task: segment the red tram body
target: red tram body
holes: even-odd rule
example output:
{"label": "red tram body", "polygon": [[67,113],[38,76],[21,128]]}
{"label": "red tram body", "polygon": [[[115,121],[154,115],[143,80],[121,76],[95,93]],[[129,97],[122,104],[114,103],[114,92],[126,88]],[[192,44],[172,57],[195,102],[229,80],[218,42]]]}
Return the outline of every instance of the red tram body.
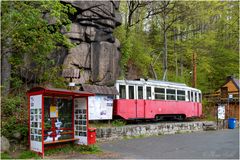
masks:
{"label": "red tram body", "polygon": [[186,86],[185,84],[162,81],[148,80],[146,81],[141,79],[139,80],[118,80],[115,85],[119,93],[119,94],[114,101],[113,108],[114,108],[113,113],[114,116],[120,117],[126,120],[135,119],[157,119],[159,120],[168,117],[179,119],[194,117],[199,117],[202,115],[201,92],[200,90]]}

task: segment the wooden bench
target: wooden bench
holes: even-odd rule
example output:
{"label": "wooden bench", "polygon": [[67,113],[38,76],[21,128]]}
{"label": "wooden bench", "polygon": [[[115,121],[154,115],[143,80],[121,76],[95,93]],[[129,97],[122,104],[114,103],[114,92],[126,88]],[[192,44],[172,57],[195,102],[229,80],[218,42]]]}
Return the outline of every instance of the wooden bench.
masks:
{"label": "wooden bench", "polygon": [[60,140],[49,142],[44,142],[44,144],[52,144],[61,143],[75,141],[80,139],[77,138],[71,138],[73,139]]}

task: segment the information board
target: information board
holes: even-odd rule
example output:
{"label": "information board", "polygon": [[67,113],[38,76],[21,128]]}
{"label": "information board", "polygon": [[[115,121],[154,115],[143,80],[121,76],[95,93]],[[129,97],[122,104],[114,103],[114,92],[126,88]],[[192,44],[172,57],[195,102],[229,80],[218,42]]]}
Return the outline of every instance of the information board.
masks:
{"label": "information board", "polygon": [[78,144],[88,145],[87,134],[87,111],[86,98],[75,98],[74,101],[74,138],[78,138],[79,140],[75,142]]}
{"label": "information board", "polygon": [[218,119],[225,119],[225,106],[223,105],[219,105],[218,108]]}
{"label": "information board", "polygon": [[34,151],[42,153],[42,95],[37,95],[33,96],[30,96],[30,149]]}
{"label": "information board", "polygon": [[103,120],[112,119],[113,109],[113,96],[105,96],[95,95],[97,96],[93,96],[89,97],[89,120]]}

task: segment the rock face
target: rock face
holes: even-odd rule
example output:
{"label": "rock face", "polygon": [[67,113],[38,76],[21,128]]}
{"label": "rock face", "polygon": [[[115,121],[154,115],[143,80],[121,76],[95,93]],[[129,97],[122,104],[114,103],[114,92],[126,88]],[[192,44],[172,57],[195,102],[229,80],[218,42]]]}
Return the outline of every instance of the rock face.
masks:
{"label": "rock face", "polygon": [[71,18],[72,20],[71,28],[68,32],[64,27],[61,32],[68,37],[71,42],[76,44],[76,46],[67,51],[67,54],[63,62],[64,69],[79,69],[80,77],[76,78],[72,78],[73,82],[80,83],[92,82],[96,84],[103,85],[111,84],[118,78],[119,74],[120,44],[118,40],[113,36],[113,30],[121,24],[121,16],[118,10],[120,2],[116,1],[72,1],[62,0],[62,3],[70,4],[77,9],[77,13]]}
{"label": "rock face", "polygon": [[8,140],[8,139],[3,136],[1,136],[1,152],[3,152],[7,151],[5,152],[9,151],[10,145],[10,144]]}

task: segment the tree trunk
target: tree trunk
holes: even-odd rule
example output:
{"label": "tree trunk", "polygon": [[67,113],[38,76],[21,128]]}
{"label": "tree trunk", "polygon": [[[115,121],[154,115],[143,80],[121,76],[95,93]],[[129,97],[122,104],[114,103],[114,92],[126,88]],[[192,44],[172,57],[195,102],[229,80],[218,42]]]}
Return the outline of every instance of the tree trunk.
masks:
{"label": "tree trunk", "polygon": [[166,81],[167,79],[167,33],[165,19],[166,18],[164,14],[163,19],[164,33],[164,70],[163,81]]}
{"label": "tree trunk", "polygon": [[1,57],[1,81],[2,91],[2,95],[7,95],[9,93],[10,89],[10,84],[11,68],[11,64],[9,63],[9,59],[12,53],[10,52],[9,52],[4,53],[4,52],[5,51],[1,52],[3,53]]}
{"label": "tree trunk", "polygon": [[176,43],[177,38],[176,35],[176,29],[174,29],[174,49],[175,57],[175,61],[176,75],[176,79],[178,76],[178,56],[177,58],[178,54],[177,56]]}

